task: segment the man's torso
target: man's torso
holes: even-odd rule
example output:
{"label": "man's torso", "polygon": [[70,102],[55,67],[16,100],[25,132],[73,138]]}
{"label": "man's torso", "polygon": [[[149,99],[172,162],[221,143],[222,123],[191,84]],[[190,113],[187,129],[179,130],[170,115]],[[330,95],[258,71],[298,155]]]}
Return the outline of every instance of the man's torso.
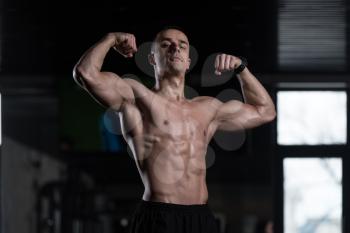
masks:
{"label": "man's torso", "polygon": [[124,137],[132,151],[140,174],[145,187],[144,200],[148,200],[182,204],[199,204],[207,202],[208,196],[205,178],[206,176],[206,166],[205,157],[208,144],[215,131],[215,127],[212,123],[215,113],[215,100],[210,97],[198,97],[189,101],[172,101],[165,98],[148,89],[140,83],[133,80],[129,81],[135,96],[135,104],[128,103],[124,104],[120,116],[123,133]]}

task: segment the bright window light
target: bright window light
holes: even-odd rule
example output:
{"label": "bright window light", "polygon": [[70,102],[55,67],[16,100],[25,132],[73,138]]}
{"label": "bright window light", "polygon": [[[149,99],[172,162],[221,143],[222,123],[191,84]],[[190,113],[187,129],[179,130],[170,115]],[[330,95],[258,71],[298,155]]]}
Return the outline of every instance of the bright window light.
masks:
{"label": "bright window light", "polygon": [[281,145],[315,145],[346,144],[347,140],[347,120],[347,106],[346,101],[347,97],[345,91],[279,91],[277,94],[277,142]]}
{"label": "bright window light", "polygon": [[284,233],[342,233],[342,161],[340,158],[286,158],[283,163],[284,179]]}

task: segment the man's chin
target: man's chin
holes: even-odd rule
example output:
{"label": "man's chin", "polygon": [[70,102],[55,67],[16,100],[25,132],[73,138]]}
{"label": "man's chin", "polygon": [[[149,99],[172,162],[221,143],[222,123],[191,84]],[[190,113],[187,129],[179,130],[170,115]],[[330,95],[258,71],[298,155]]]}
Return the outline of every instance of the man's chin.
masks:
{"label": "man's chin", "polygon": [[180,74],[184,74],[187,72],[183,69],[184,68],[179,66],[173,65],[168,66],[168,69],[167,69],[169,73],[178,75]]}

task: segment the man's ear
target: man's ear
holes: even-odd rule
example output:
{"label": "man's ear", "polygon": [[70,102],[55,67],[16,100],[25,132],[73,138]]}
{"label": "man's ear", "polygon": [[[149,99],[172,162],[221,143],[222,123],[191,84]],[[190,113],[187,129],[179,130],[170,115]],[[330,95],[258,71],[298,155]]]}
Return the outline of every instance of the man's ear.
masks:
{"label": "man's ear", "polygon": [[154,66],[155,64],[154,53],[150,53],[149,55],[148,53],[148,61],[150,65]]}

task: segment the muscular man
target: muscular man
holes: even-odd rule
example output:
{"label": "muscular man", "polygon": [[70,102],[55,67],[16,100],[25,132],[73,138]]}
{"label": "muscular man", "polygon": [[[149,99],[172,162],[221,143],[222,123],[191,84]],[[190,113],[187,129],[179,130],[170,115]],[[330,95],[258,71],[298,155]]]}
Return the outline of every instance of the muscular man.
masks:
{"label": "muscular man", "polygon": [[[77,83],[89,92],[99,103],[114,110],[120,114],[123,135],[133,153],[137,167],[145,188],[142,199],[134,214],[131,229],[132,233],[165,233],[169,232],[184,233],[194,232],[207,233],[215,233],[217,230],[213,215],[207,204],[208,194],[206,183],[206,168],[205,157],[208,144],[216,130],[232,131],[242,129],[252,128],[271,121],[275,118],[275,107],[268,93],[247,67],[237,75],[242,87],[244,102],[233,100],[224,103],[217,99],[209,96],[202,96],[189,100],[184,97],[185,74],[190,65],[188,37],[181,31],[173,28],[161,30],[156,36],[148,58],[150,63],[154,68],[156,82],[153,88],[149,89],[136,80],[121,77],[114,73],[101,71],[102,64],[108,51],[113,48],[125,57],[132,57],[137,50],[136,41],[134,35],[120,32],[109,33],[85,53],[74,68],[74,77]],[[223,72],[235,69],[241,65],[241,59],[235,56],[226,54],[220,54],[216,57],[215,66],[215,73],[219,75]]]}

